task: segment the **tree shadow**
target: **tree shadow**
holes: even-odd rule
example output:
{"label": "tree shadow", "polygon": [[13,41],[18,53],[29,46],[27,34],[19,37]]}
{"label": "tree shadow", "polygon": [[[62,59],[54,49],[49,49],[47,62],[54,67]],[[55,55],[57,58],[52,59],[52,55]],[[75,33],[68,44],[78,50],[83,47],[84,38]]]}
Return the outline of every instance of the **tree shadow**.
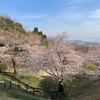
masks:
{"label": "tree shadow", "polygon": [[39,98],[43,98],[42,97],[35,94],[31,88],[28,88],[26,91],[26,88],[21,86],[19,88],[17,84],[12,83],[12,85],[11,85],[8,83],[6,83],[6,86],[4,85],[5,83],[0,83],[0,91],[5,94],[6,94],[7,97],[15,99],[13,98],[17,99],[22,100],[39,100]]}
{"label": "tree shadow", "polygon": [[58,83],[57,79],[56,79],[51,76],[41,76],[44,78],[41,82],[40,85],[43,89],[47,97],[51,99],[52,100],[69,100],[67,97],[67,96],[64,91],[63,93],[58,92],[59,83]]}

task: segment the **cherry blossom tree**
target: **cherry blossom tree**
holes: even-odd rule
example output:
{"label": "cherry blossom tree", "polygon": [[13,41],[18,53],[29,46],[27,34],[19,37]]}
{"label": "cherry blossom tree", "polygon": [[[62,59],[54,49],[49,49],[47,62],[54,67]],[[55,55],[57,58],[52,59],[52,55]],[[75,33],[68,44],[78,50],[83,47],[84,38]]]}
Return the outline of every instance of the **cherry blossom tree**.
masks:
{"label": "cherry blossom tree", "polygon": [[64,88],[63,90],[63,86],[62,84],[65,80],[70,79],[75,75],[79,73],[81,69],[82,61],[83,60],[82,57],[78,56],[78,54],[74,51],[74,47],[68,42],[68,36],[65,32],[61,34],[59,34],[55,37],[48,40],[48,47],[38,46],[29,49],[30,56],[28,57],[25,65],[28,66],[28,69],[25,70],[29,70],[30,69],[31,71],[37,69],[42,69],[47,73],[52,76],[56,79],[58,80],[59,86],[57,91],[59,92],[63,92]]}
{"label": "cherry blossom tree", "polygon": [[88,52],[89,53],[86,53],[84,57],[85,57],[85,61],[90,61],[90,63],[96,65],[96,66],[100,66],[100,45],[93,45],[95,46],[91,46]]}
{"label": "cherry blossom tree", "polygon": [[32,46],[37,45],[41,45],[41,37],[37,34],[29,33],[26,37],[28,43]]}
{"label": "cherry blossom tree", "polygon": [[24,36],[23,36],[19,33],[16,32],[14,33],[2,31],[1,33],[0,31],[1,42],[2,40],[5,44],[5,47],[1,49],[6,49],[4,51],[0,53],[2,59],[6,59],[3,61],[7,61],[5,60],[7,59],[11,60],[13,69],[14,70],[14,74],[18,73],[17,72],[17,68],[16,70],[17,66],[20,66],[18,65],[22,63],[21,60],[22,62],[23,58],[25,58],[25,54],[27,54],[25,50],[21,50],[20,47],[21,45],[25,43]]}

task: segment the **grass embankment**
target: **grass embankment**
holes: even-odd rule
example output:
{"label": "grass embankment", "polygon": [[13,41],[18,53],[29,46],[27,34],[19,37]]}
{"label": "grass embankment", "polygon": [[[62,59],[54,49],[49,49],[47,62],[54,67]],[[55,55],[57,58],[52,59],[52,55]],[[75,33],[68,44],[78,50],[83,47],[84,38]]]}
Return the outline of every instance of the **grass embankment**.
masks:
{"label": "grass embankment", "polygon": [[31,95],[24,92],[17,91],[13,89],[10,90],[8,89],[4,90],[0,90],[0,100],[47,100],[47,99],[40,97],[39,97],[35,95]]}
{"label": "grass embankment", "polygon": [[68,85],[67,86],[67,90],[71,99],[72,100],[100,100],[100,80],[93,80],[95,81],[91,80],[91,81],[88,79],[76,79],[71,82],[70,81]]}
{"label": "grass embankment", "polygon": [[[3,74],[0,74],[0,100],[48,100],[44,98],[35,94],[30,93],[26,93],[26,92],[21,86],[19,91],[16,86],[17,82],[10,77]],[[5,81],[12,81],[13,82],[13,86],[10,90],[9,85],[8,83],[8,86],[5,87],[7,88],[3,88],[4,86],[3,82]]]}
{"label": "grass embankment", "polygon": [[[67,81],[64,86],[65,92],[63,95],[61,95],[60,99],[57,100],[100,100],[100,80],[90,80],[86,78],[82,79],[78,78],[76,79],[75,79],[71,81]],[[33,83],[31,84],[35,84],[33,86],[41,87],[46,90],[47,90],[50,85],[53,90],[57,90],[58,85],[56,81],[52,82],[49,78],[51,77],[49,76],[45,76],[47,75],[41,74],[45,77],[44,78],[38,77],[36,77],[32,76],[34,77],[33,80],[31,79]],[[26,80],[24,76],[22,80],[25,79],[25,81],[29,79],[28,78],[27,76]]]}
{"label": "grass embankment", "polygon": [[[30,86],[38,88],[42,88],[45,92],[45,93],[47,96],[47,98],[46,99],[40,96],[35,95],[35,94],[26,93],[24,89],[24,91],[22,90],[23,91],[19,90],[21,91],[14,89],[16,88],[8,89],[2,89],[2,87],[0,84],[0,100],[48,100],[48,98],[50,95],[49,96],[48,91],[50,88],[50,86],[52,90],[57,90],[58,85],[56,81],[52,81],[50,78],[50,76],[46,76],[42,77],[39,76],[29,75],[29,73],[25,74],[24,75],[19,77],[17,76],[18,79],[23,82],[29,85]],[[65,91],[64,94],[60,95],[56,95],[60,97],[56,97],[61,99],[56,99],[58,100],[100,100],[100,80],[96,80],[92,81],[94,80],[85,79],[81,79],[77,78],[79,79],[75,79],[71,81],[67,81],[64,86]],[[17,84],[14,80],[9,77],[2,74],[0,74],[0,81],[4,81],[6,80],[11,81],[9,80],[13,81],[14,84]],[[56,96],[55,93],[54,96]]]}

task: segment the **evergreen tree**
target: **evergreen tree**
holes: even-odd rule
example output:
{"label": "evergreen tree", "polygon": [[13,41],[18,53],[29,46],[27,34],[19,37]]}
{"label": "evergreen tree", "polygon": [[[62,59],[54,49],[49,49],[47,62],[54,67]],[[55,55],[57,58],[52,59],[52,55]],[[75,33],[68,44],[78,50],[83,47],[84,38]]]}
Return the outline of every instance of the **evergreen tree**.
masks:
{"label": "evergreen tree", "polygon": [[37,33],[40,35],[43,35],[43,32],[41,31]]}
{"label": "evergreen tree", "polygon": [[38,34],[38,28],[36,26],[32,32],[33,33]]}

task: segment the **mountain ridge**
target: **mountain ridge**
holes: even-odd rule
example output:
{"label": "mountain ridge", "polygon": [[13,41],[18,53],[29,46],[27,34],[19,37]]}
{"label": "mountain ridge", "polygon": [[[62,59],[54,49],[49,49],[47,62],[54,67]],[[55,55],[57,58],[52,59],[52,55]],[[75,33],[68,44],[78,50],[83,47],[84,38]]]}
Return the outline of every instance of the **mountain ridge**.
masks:
{"label": "mountain ridge", "polygon": [[69,42],[78,44],[85,45],[96,45],[100,44],[99,42],[94,42],[90,41],[92,42],[88,41],[78,40],[69,40]]}

